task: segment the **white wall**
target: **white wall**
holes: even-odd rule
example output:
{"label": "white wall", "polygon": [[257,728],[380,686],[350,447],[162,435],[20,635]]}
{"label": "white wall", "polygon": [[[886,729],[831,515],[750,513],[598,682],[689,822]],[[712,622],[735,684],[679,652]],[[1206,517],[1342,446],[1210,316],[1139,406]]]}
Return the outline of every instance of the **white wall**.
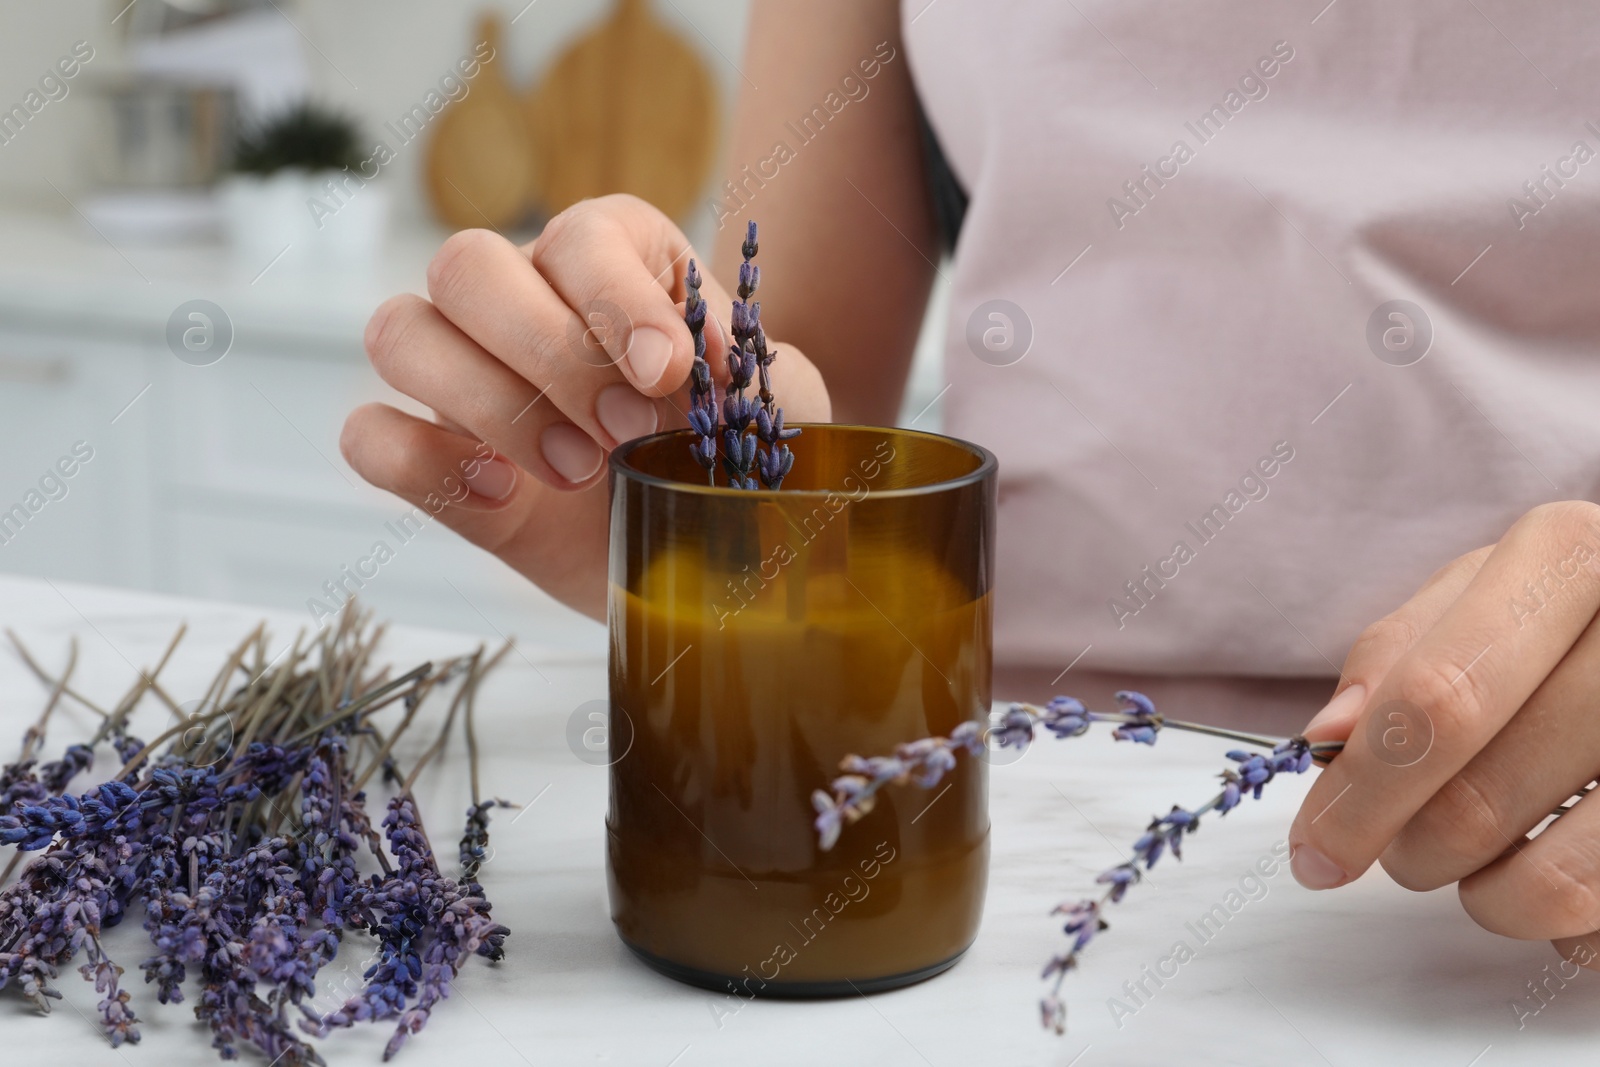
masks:
{"label": "white wall", "polygon": [[[120,33],[109,23],[116,10],[108,11],[102,0],[55,0],[39,4],[9,3],[0,8],[0,111],[21,103],[25,95],[79,39],[89,41],[97,53],[85,75],[100,65],[109,65]],[[18,137],[0,146],[0,197],[26,204],[48,204],[51,211],[64,207],[48,182],[52,181],[70,194],[86,185],[81,147],[91,127],[80,84],[71,83],[66,99],[48,104]]]}

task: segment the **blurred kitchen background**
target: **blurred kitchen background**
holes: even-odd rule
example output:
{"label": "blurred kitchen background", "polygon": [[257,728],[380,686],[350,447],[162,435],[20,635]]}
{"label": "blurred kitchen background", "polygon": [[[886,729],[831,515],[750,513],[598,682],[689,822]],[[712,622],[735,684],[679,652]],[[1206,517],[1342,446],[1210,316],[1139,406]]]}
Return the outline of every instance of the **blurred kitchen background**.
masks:
{"label": "blurred kitchen background", "polygon": [[[409,623],[517,636],[551,648],[593,651],[604,629],[560,607],[512,571],[434,522],[407,540],[406,504],[363,483],[341,460],[337,443],[345,413],[370,398],[400,402],[367,365],[362,330],[376,304],[405,288],[424,293],[428,259],[453,228],[492,225],[521,240],[570,199],[629,186],[675,216],[697,246],[708,249],[745,31],[745,0],[133,0],[57,0],[7,4],[0,16],[0,535],[0,570],[306,610],[313,598],[328,606],[381,541],[393,552],[359,593],[380,615]],[[941,392],[942,294],[931,307],[903,420],[922,412]],[[656,114],[665,104],[678,116],[704,111],[704,137],[685,136]],[[595,122],[619,107],[642,123]],[[937,404],[917,424],[938,428]]]}

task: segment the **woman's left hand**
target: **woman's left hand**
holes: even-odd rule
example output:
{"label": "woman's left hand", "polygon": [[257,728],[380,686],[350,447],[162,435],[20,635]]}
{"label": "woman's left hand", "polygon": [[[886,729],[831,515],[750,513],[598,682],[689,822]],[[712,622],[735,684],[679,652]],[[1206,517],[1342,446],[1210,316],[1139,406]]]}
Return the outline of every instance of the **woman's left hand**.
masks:
{"label": "woman's left hand", "polygon": [[1335,697],[1305,730],[1312,741],[1347,740],[1346,748],[1316,780],[1289,833],[1293,873],[1309,889],[1332,889],[1361,875],[1376,859],[1401,886],[1424,892],[1457,882],[1463,908],[1484,929],[1518,939],[1551,939],[1565,960],[1600,969],[1600,791],[1533,838],[1528,835],[1600,773],[1600,506],[1584,501],[1541,505],[1517,521],[1499,543],[1462,556],[1435,574],[1405,605],[1364,630],[1349,653]]}

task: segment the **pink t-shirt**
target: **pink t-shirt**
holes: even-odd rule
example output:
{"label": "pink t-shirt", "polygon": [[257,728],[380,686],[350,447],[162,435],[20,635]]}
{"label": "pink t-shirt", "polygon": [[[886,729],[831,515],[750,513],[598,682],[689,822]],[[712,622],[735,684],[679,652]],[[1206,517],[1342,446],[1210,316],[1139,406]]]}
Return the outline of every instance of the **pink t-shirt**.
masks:
{"label": "pink t-shirt", "polygon": [[1497,539],[1520,514],[1546,500],[1595,497],[1600,466],[1600,157],[1600,72],[1592,7],[1574,2],[1336,0],[1326,8],[1216,0],[1169,5],[1140,0],[905,0],[902,18],[910,64],[932,125],[972,202],[952,265],[945,428],[995,450],[1001,465],[996,651],[999,664],[1160,673],[1330,677],[1361,627],[1392,610],[1449,559]]}

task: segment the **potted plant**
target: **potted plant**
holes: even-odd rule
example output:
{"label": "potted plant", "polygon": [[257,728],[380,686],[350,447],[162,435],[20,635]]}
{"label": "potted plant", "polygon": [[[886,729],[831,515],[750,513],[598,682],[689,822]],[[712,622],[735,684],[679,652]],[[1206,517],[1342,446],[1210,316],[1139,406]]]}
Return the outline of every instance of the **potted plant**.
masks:
{"label": "potted plant", "polygon": [[380,160],[361,154],[359,125],[344,115],[311,102],[303,102],[246,128],[237,141],[230,175],[221,189],[226,230],[243,264],[259,270],[282,260],[304,265],[359,266],[373,262],[387,222],[388,192],[378,180]]}

